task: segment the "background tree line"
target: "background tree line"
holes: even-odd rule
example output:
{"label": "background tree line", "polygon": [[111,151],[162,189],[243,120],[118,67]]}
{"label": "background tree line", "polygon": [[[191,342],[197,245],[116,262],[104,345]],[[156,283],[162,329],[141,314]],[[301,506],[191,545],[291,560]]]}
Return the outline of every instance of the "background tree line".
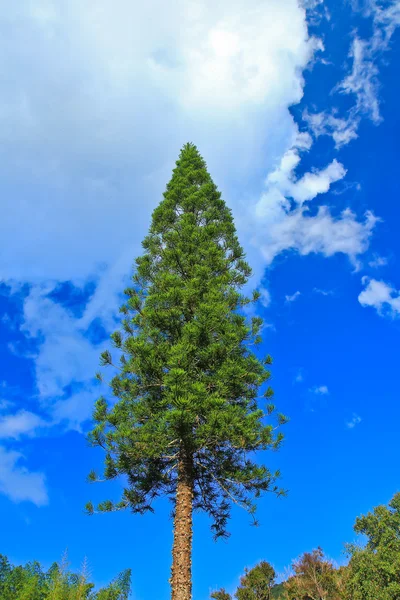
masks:
{"label": "background tree line", "polygon": [[210,597],[215,600],[291,600],[400,600],[400,493],[396,493],[388,505],[377,506],[373,511],[356,519],[354,530],[357,534],[363,535],[366,540],[364,544],[346,544],[346,552],[349,559],[347,566],[335,567],[332,561],[327,558],[321,548],[303,554],[292,564],[290,576],[279,584],[275,583],[277,578],[274,568],[264,560],[250,570],[246,570],[233,597],[223,589],[213,592]]}
{"label": "background tree line", "polygon": [[[356,519],[354,531],[364,536],[364,544],[346,544],[346,550],[349,560],[347,565],[338,567],[326,557],[321,547],[304,553],[292,563],[290,575],[283,582],[276,583],[277,575],[272,565],[264,560],[251,569],[246,569],[233,596],[223,589],[213,592],[210,597],[215,600],[400,600],[400,493],[396,493],[388,505],[378,506],[371,512]],[[23,566],[12,566],[5,556],[0,555],[0,600],[129,600],[131,589],[131,570],[122,571],[107,587],[95,591],[85,560],[80,573],[70,572],[66,558],[59,563],[54,563],[46,572],[36,560]]]}
{"label": "background tree line", "polygon": [[79,574],[69,571],[66,555],[62,561],[53,563],[46,572],[37,561],[30,562],[23,566],[13,566],[4,555],[0,555],[0,600],[126,600],[130,597],[131,585],[131,570],[126,570],[121,573],[106,587],[95,591],[94,584],[90,582],[90,576],[86,559]]}

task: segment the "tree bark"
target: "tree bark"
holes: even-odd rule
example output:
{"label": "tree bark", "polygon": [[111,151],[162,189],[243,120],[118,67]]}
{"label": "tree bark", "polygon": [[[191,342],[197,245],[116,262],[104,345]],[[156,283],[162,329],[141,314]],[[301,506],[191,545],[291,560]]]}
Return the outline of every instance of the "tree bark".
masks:
{"label": "tree bark", "polygon": [[178,464],[178,478],[176,496],[172,558],[171,600],[192,600],[192,543],[193,525],[192,521],[193,509],[193,457],[184,451],[181,451]]}

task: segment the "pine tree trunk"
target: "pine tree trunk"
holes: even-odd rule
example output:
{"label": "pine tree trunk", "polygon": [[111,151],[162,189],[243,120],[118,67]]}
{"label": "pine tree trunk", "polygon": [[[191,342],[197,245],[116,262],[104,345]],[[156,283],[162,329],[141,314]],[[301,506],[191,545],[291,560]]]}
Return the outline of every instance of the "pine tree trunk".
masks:
{"label": "pine tree trunk", "polygon": [[191,600],[192,596],[192,570],[191,566],[192,554],[192,536],[193,490],[193,458],[182,450],[178,465],[178,479],[176,497],[174,524],[174,537],[172,553],[171,600]]}

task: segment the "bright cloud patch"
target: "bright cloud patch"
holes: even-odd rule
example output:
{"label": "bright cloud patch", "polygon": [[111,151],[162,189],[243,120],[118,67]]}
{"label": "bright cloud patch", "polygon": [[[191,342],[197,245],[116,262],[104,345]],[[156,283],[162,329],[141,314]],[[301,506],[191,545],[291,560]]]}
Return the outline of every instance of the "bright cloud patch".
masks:
{"label": "bright cloud patch", "polygon": [[357,256],[366,251],[372,231],[377,221],[376,217],[370,212],[366,213],[364,221],[359,221],[356,216],[350,209],[346,209],[338,216],[332,216],[329,206],[320,206],[314,216],[308,215],[309,209],[305,203],[328,191],[334,183],[343,178],[346,172],[342,164],[335,160],[325,168],[308,173],[297,179],[294,172],[300,161],[300,152],[310,150],[311,140],[308,134],[298,134],[293,147],[283,156],[278,167],[266,178],[266,190],[255,207],[255,213],[258,220],[257,237],[253,237],[253,244],[261,248],[266,263],[270,264],[278,254],[286,250],[293,250],[302,255],[313,253],[320,253],[326,256],[331,256],[336,253],[342,253],[348,255],[353,264],[357,264]]}
{"label": "bright cloud patch", "polygon": [[365,286],[365,288],[358,297],[360,304],[365,307],[366,306],[374,307],[377,311],[379,315],[384,316],[386,315],[394,317],[400,315],[400,291],[396,289],[386,282],[365,277],[361,280]]}
{"label": "bright cloud patch", "polygon": [[34,413],[25,410],[21,410],[13,414],[0,415],[0,439],[4,439],[11,438],[18,439],[20,436],[25,435],[31,436],[35,435],[38,429],[46,427],[47,423]]}
{"label": "bright cloud patch", "polygon": [[317,395],[328,395],[329,393],[328,387],[326,385],[323,385],[319,386],[315,386],[309,390],[311,392]]}
{"label": "bright cloud patch", "polygon": [[[10,77],[3,77],[0,96],[1,192],[4,207],[0,227],[0,236],[11,260],[0,258],[0,273],[6,279],[80,281],[93,274],[103,264],[113,265],[130,246],[132,261],[135,248],[144,236],[152,208],[157,204],[181,145],[192,139],[207,159],[217,183],[224,182],[225,190],[236,190],[239,180],[245,189],[249,176],[262,167],[266,173],[275,160],[289,147],[295,126],[287,107],[301,100],[303,89],[302,73],[320,44],[308,36],[305,12],[295,0],[240,1],[214,3],[208,0],[192,3],[179,0],[170,6],[166,15],[162,0],[137,6],[127,0],[87,2],[61,0],[57,2],[22,0],[0,14],[0,56]],[[18,239],[12,232],[18,228]]]}
{"label": "bright cloud patch", "polygon": [[0,446],[0,493],[3,493],[15,502],[30,501],[38,506],[42,506],[48,504],[48,498],[45,483],[45,478],[43,474],[31,472],[21,464],[23,457],[19,452],[13,451],[9,451]]}

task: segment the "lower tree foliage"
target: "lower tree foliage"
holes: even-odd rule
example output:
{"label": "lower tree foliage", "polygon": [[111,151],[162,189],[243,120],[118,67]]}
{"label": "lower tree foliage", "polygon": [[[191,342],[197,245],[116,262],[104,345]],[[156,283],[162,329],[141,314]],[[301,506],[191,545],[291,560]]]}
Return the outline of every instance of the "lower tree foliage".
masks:
{"label": "lower tree foliage", "polygon": [[371,512],[357,519],[354,528],[356,533],[366,536],[367,542],[364,547],[353,545],[347,547],[350,555],[348,588],[350,597],[355,600],[399,600],[400,596],[400,493],[397,493],[387,506],[382,505],[377,507]]}
{"label": "lower tree foliage", "polygon": [[235,593],[231,595],[223,589],[212,593],[211,598],[215,600],[298,600],[400,600],[400,493],[396,493],[388,505],[378,506],[371,512],[356,519],[354,529],[355,533],[363,535],[366,539],[365,545],[347,544],[346,549],[350,560],[346,566],[336,567],[332,561],[327,558],[321,548],[304,553],[292,563],[290,576],[275,586],[275,571],[269,563],[263,561],[250,570],[246,570]]}
{"label": "lower tree foliage", "polygon": [[317,548],[311,552],[305,552],[298,560],[293,563],[292,568],[294,575],[287,580],[284,585],[284,593],[282,597],[288,600],[339,600],[343,597],[341,594],[341,575],[340,570],[335,568],[332,562],[325,557],[321,548]]}
{"label": "lower tree foliage", "polygon": [[[364,545],[350,544],[346,546],[349,561],[347,565],[338,567],[326,557],[321,547],[304,553],[292,563],[290,575],[276,585],[277,574],[270,563],[262,561],[250,569],[246,569],[235,592],[231,594],[224,589],[212,592],[211,599],[216,600],[400,600],[400,493],[397,493],[387,505],[378,506],[371,512],[356,519],[354,533],[363,535],[365,539]],[[5,556],[0,554],[0,600],[129,600],[131,591],[131,570],[125,570],[106,587],[96,590],[90,579],[89,569],[85,560],[79,573],[71,572],[65,556],[60,563],[54,563],[46,572],[36,560],[20,567],[12,565]]]}
{"label": "lower tree foliage", "polygon": [[66,557],[59,563],[55,563],[45,572],[38,562],[30,562],[23,566],[13,566],[4,555],[0,555],[0,600],[126,600],[130,597],[131,585],[131,570],[124,571],[106,587],[95,592],[94,584],[89,581],[88,568],[85,560],[80,573],[73,573],[68,568]]}
{"label": "lower tree foliage", "polygon": [[240,584],[235,594],[235,598],[238,600],[271,600],[271,591],[275,580],[276,574],[272,566],[267,561],[262,561],[251,570],[246,569],[243,577],[241,577]]}
{"label": "lower tree foliage", "polygon": [[[250,570],[246,569],[244,575],[240,578],[240,583],[234,595],[235,600],[272,600],[274,597],[272,592],[276,575],[275,571],[271,565],[266,561],[262,561]],[[232,596],[223,589],[211,593],[211,597],[215,600],[232,600]]]}

